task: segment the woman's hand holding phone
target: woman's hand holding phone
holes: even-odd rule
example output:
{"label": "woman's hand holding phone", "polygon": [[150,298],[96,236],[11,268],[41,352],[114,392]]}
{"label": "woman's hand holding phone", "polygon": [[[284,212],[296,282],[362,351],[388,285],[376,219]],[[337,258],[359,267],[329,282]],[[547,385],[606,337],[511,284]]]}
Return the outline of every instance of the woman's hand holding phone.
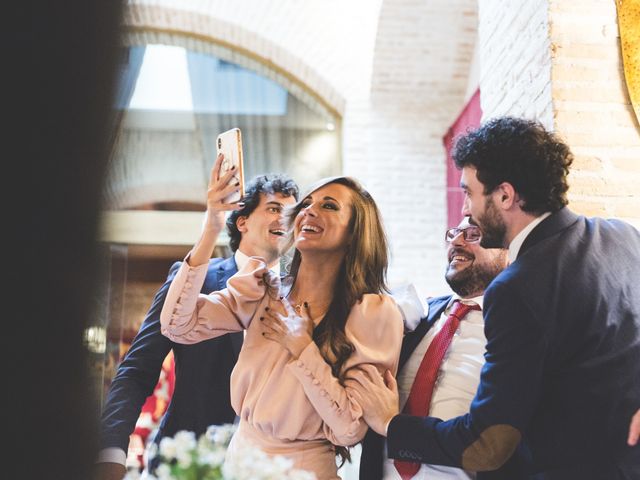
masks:
{"label": "woman's hand holding phone", "polygon": [[219,154],[211,171],[207,192],[207,211],[205,219],[205,228],[216,231],[217,233],[221,232],[225,224],[225,212],[242,209],[244,205],[243,203],[225,203],[225,199],[240,190],[240,186],[239,182],[230,182],[236,172],[234,167],[221,175],[221,167],[224,160],[224,154]]}
{"label": "woman's hand holding phone", "polygon": [[188,256],[188,265],[195,266],[207,263],[214,252],[218,236],[225,226],[225,212],[243,209],[244,205],[241,201],[244,194],[244,182],[241,135],[240,129],[233,128],[218,135],[216,140],[218,155],[211,171],[207,192],[207,207],[201,235]]}
{"label": "woman's hand holding phone", "polygon": [[234,168],[221,175],[221,166],[225,156],[221,153],[217,158],[211,171],[207,192],[207,198],[206,203],[207,207],[200,237],[189,254],[187,262],[190,266],[195,267],[209,262],[215,248],[218,236],[224,227],[225,223],[225,211],[239,210],[245,206],[241,202],[235,203],[225,203],[224,199],[229,195],[241,188],[238,181],[229,183],[234,174]]}

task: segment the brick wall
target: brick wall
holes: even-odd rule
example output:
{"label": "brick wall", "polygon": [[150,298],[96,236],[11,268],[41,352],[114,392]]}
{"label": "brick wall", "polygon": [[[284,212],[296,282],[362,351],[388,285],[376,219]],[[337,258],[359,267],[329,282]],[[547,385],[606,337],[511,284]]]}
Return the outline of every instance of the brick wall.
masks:
{"label": "brick wall", "polygon": [[617,25],[615,2],[608,0],[587,0],[576,2],[565,0],[519,0],[508,3],[479,0],[479,41],[481,65],[480,79],[484,119],[506,114],[520,115],[541,120],[547,128],[552,128],[571,146],[576,158],[570,174],[570,207],[580,214],[622,218],[640,228],[640,131],[626,90]]}
{"label": "brick wall", "polygon": [[479,0],[479,46],[481,103],[483,114],[483,121],[489,118],[506,114],[539,119],[548,128],[553,128],[553,117],[550,70],[551,64],[550,44],[548,24],[548,0],[513,0],[509,2],[499,2],[492,0]]}
{"label": "brick wall", "polygon": [[576,158],[570,176],[570,202],[573,209],[583,214],[622,218],[640,228],[640,131],[625,85],[616,12],[616,2],[605,0],[583,0],[579,2],[551,0],[549,14],[552,61],[551,76],[555,123],[555,128],[571,146]]}

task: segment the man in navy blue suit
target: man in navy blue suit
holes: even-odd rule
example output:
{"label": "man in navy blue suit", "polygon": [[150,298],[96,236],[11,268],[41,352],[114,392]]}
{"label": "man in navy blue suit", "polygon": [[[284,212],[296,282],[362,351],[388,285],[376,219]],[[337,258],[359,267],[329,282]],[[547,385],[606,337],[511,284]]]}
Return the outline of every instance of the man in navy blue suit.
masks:
{"label": "man in navy blue suit", "polygon": [[[174,435],[179,430],[189,430],[201,435],[212,424],[234,423],[235,415],[230,403],[230,375],[237,360],[243,339],[243,333],[233,333],[193,345],[182,345],[174,343],[160,333],[160,314],[168,288],[179,266],[179,262],[171,267],[167,280],[157,293],[136,337],[119,367],[113,381],[103,410],[101,424],[101,450],[95,472],[95,480],[121,480],[125,474],[125,462],[129,441],[144,402],[156,386],[163,361],[172,348],[174,353],[176,378],[174,392],[169,406],[162,420],[154,441],[159,442],[162,437]],[[287,175],[260,175],[247,184],[242,208],[232,211],[226,221],[233,257],[211,259],[202,292],[207,293],[225,288],[226,282],[250,256],[262,256],[271,268],[279,269],[279,258],[286,243],[282,221],[283,208],[296,202],[299,193],[297,185]],[[225,224],[224,213],[222,209],[212,224],[219,234]]]}
{"label": "man in navy blue suit", "polygon": [[529,459],[529,478],[552,480],[640,479],[640,447],[627,445],[629,421],[640,405],[640,231],[622,221],[577,216],[566,207],[567,176],[573,157],[567,145],[536,122],[506,117],[495,119],[457,141],[454,157],[457,166],[462,169],[461,185],[465,193],[463,213],[482,230],[482,247],[508,247],[510,264],[490,285],[484,296],[485,331],[487,339],[486,363],[469,413],[449,420],[398,414],[396,382],[389,373],[382,377],[354,372],[353,393],[362,399],[365,419],[374,430],[387,437],[388,455],[396,459],[461,467],[473,471],[492,471],[503,465],[518,447]]}

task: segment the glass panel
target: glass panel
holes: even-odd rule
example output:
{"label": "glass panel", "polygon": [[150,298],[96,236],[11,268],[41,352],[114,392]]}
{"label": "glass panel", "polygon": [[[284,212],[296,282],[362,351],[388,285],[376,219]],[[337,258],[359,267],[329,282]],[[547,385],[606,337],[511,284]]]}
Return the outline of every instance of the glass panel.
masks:
{"label": "glass panel", "polygon": [[[303,188],[321,177],[339,174],[341,170],[339,119],[332,115],[311,96],[290,91],[265,72],[259,72],[211,53],[191,50],[184,47],[155,44],[134,48],[135,55],[124,81],[123,90],[130,91],[128,108],[122,111],[121,129],[115,149],[110,175],[107,203],[108,209],[154,209],[161,205],[173,205],[180,210],[202,210],[208,176],[216,156],[215,139],[219,133],[237,126],[242,131],[246,179],[269,172],[285,172],[292,176]],[[137,81],[132,89],[132,78]],[[140,51],[144,56],[140,62]]]}
{"label": "glass panel", "polygon": [[102,406],[122,354],[121,348],[124,319],[124,298],[127,274],[127,246],[102,244],[99,246],[100,260],[100,280],[94,300],[94,312],[85,334],[84,340],[89,353],[92,380],[100,406]]}

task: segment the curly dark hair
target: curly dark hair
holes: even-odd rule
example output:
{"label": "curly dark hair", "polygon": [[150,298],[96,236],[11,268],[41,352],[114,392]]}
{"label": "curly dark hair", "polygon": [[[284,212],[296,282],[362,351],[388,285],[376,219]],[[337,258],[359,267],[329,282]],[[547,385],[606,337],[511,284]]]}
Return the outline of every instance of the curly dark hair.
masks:
{"label": "curly dark hair", "polygon": [[234,253],[239,247],[241,239],[241,233],[237,227],[236,222],[239,217],[248,217],[256,209],[260,202],[260,194],[270,194],[279,193],[286,197],[293,196],[297,202],[299,194],[299,189],[296,183],[288,176],[284,174],[267,174],[260,175],[251,180],[245,187],[245,194],[242,200],[244,206],[242,209],[231,212],[226,221],[226,225],[230,240],[228,244]]}
{"label": "curly dark hair", "polygon": [[547,211],[554,212],[567,205],[566,193],[568,189],[567,176],[574,157],[568,146],[553,133],[546,130],[539,122],[506,116],[490,120],[477,129],[459,138],[456,143],[453,156],[456,167],[460,169],[466,166],[474,167],[477,171],[477,178],[484,186],[484,194],[490,194],[503,182],[510,183],[522,199],[521,210],[535,214],[541,214]]}

